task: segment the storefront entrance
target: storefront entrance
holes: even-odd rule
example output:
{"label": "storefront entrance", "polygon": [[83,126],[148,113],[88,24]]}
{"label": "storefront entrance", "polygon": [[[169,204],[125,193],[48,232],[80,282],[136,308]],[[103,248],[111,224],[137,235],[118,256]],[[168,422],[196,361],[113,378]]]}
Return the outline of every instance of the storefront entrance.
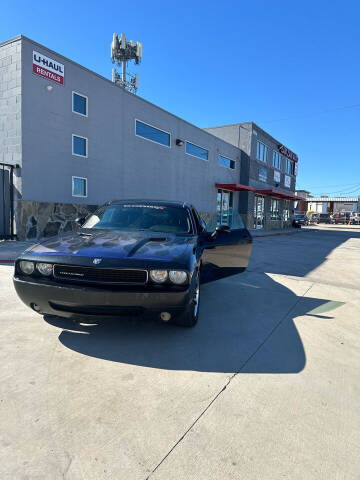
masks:
{"label": "storefront entrance", "polygon": [[230,220],[232,215],[233,205],[233,192],[229,191],[222,190],[218,190],[217,197],[217,221],[218,225],[229,225]]}
{"label": "storefront entrance", "polygon": [[264,228],[264,218],[265,200],[263,196],[261,196],[255,195],[254,200],[254,228],[256,229],[260,229]]}

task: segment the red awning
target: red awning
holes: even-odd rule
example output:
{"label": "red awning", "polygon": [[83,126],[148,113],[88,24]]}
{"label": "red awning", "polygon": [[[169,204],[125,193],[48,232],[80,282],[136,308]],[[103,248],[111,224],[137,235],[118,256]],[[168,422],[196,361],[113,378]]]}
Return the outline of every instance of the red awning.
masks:
{"label": "red awning", "polygon": [[297,200],[302,198],[295,195],[290,193],[283,192],[278,190],[270,189],[267,189],[263,190],[256,190],[255,193],[263,195],[265,195],[277,198],[291,200]]}
{"label": "red awning", "polygon": [[218,188],[233,191],[256,191],[256,189],[252,187],[245,185],[234,183],[215,183],[215,186]]}

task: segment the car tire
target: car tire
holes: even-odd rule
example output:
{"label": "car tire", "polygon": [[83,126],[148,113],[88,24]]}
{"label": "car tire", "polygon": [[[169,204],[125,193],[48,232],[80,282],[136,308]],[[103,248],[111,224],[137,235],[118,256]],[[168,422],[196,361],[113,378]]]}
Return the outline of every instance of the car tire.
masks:
{"label": "car tire", "polygon": [[178,326],[190,328],[195,326],[198,322],[200,306],[200,279],[199,270],[195,273],[194,273],[191,285],[191,297],[190,304],[186,311],[177,317],[175,317],[171,323]]}

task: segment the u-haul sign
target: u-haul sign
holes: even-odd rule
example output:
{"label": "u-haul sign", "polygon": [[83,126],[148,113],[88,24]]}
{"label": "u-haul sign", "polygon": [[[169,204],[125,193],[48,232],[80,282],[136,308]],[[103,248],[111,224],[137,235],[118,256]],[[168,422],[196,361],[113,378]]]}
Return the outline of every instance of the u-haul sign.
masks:
{"label": "u-haul sign", "polygon": [[64,83],[64,65],[36,51],[33,51],[33,73],[34,73],[42,77],[55,82],[61,85],[65,84]]}

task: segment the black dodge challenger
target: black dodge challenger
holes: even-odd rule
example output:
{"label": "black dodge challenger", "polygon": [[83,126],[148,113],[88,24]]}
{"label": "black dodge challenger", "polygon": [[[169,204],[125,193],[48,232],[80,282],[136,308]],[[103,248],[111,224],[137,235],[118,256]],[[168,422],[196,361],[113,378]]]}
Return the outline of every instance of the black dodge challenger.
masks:
{"label": "black dodge challenger", "polygon": [[252,238],[238,216],[238,222],[227,218],[228,225],[206,225],[192,205],[180,202],[140,200],[123,200],[110,202],[85,218],[76,219],[80,229],[47,240],[32,246],[15,261],[14,285],[19,296],[24,303],[38,313],[73,318],[109,317],[150,313],[159,315],[163,321],[189,327],[196,325],[199,316],[200,284],[242,272],[246,269],[252,249]]}

